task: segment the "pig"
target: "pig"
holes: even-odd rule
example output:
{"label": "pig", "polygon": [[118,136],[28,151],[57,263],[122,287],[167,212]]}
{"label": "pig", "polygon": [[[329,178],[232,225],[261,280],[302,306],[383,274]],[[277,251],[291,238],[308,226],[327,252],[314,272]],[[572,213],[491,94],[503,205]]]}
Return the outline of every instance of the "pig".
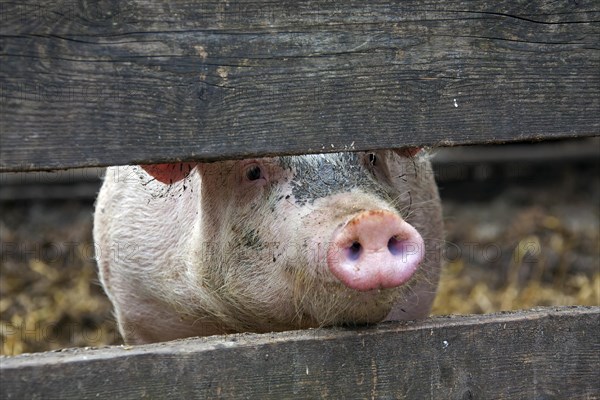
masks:
{"label": "pig", "polygon": [[149,343],[187,337],[244,332],[266,332],[338,325],[371,324],[386,320],[407,320],[424,318],[429,314],[438,284],[443,226],[440,202],[427,151],[416,148],[262,158],[204,163],[180,163],[136,166],[110,167],[98,196],[94,219],[94,236],[100,280],[113,305],[121,334],[127,344]]}

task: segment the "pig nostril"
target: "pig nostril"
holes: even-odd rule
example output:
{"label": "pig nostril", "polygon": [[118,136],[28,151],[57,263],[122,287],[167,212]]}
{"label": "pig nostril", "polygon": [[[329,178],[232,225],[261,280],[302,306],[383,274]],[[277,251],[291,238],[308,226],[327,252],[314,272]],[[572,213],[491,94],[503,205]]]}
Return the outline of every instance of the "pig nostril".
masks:
{"label": "pig nostril", "polygon": [[403,241],[399,240],[394,236],[388,240],[388,249],[392,255],[396,256],[401,255],[404,251],[404,246],[405,248]]}
{"label": "pig nostril", "polygon": [[348,256],[350,260],[355,261],[359,258],[361,253],[362,247],[360,243],[355,241],[352,244],[347,250]]}

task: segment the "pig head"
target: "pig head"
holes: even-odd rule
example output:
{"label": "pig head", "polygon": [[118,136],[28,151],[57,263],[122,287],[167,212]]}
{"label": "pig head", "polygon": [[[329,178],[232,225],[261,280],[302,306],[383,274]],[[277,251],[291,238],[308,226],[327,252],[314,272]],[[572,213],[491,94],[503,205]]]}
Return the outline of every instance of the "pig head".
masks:
{"label": "pig head", "polygon": [[387,319],[411,319],[427,317],[436,291],[440,267],[439,249],[442,242],[442,222],[439,198],[426,152],[412,149],[279,157],[208,163],[182,163],[109,168],[96,205],[94,233],[101,281],[114,307],[121,332],[127,343],[145,343],[185,337],[247,331],[262,332],[333,325],[374,323]]}

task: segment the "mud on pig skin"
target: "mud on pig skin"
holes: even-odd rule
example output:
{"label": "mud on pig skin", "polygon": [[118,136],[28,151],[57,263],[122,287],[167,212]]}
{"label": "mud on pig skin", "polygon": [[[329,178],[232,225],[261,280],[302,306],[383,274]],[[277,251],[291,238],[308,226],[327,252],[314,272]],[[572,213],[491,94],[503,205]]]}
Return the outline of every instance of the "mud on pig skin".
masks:
{"label": "mud on pig skin", "polygon": [[440,203],[427,152],[413,148],[399,150],[278,157],[208,163],[189,163],[118,167],[109,167],[96,204],[94,234],[101,282],[114,306],[121,333],[128,344],[146,343],[186,337],[248,331],[263,332],[333,325],[375,323],[386,319],[399,320],[422,318],[428,315],[436,291],[440,266],[439,248],[442,242],[442,223]]}

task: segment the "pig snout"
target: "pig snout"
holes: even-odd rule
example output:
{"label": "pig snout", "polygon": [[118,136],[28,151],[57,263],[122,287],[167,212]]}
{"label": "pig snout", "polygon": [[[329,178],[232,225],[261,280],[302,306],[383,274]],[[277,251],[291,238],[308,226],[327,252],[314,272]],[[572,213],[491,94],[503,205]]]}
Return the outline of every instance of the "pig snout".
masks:
{"label": "pig snout", "polygon": [[327,255],[327,264],[333,275],[349,288],[359,291],[397,287],[407,282],[413,275],[424,258],[425,251],[423,239],[416,229],[393,212],[382,210],[371,210],[358,213],[346,223],[334,231]]}

